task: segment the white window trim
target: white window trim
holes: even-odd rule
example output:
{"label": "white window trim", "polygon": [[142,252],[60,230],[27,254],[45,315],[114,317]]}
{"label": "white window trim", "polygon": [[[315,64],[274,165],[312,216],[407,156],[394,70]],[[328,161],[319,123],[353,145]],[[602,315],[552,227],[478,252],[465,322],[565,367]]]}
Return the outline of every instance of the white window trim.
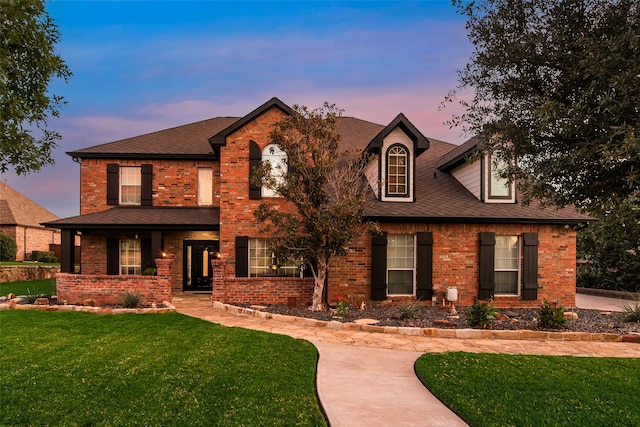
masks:
{"label": "white window trim", "polygon": [[[276,180],[282,182],[284,181],[284,177],[287,171],[287,158],[286,154],[278,145],[274,144],[268,144],[262,151],[262,162],[268,161],[271,165],[272,173]],[[268,154],[272,149],[276,149],[282,153],[281,160],[279,164],[275,165],[267,159],[270,156],[277,157],[272,154]],[[277,192],[263,185],[261,188],[261,197],[281,197]],[[273,173],[274,170],[279,171],[278,173],[274,174]]]}
{"label": "white window trim", "polygon": [[501,203],[512,204],[516,202],[515,193],[515,182],[511,182],[509,185],[509,196],[491,196],[491,178],[493,174],[493,168],[491,159],[491,155],[485,155],[483,160],[484,164],[483,171],[484,203]]}
{"label": "white window trim", "polygon": [[[142,170],[141,166],[120,166],[118,174],[118,190],[119,204],[124,205],[128,205],[137,206],[141,205],[142,187]],[[123,192],[122,190],[125,185],[133,187],[134,185],[129,184],[125,184],[123,178],[123,173],[127,170],[132,170],[137,168],[138,179],[139,183],[137,185],[139,188],[140,200],[136,202],[127,202],[123,201]]]}
{"label": "white window trim", "polygon": [[[142,275],[142,256],[141,245],[140,240],[136,239],[123,239],[119,241],[119,271],[120,275]],[[123,242],[134,242],[133,250],[138,254],[138,258],[139,263],[135,264],[123,264]],[[133,268],[139,271],[132,273],[127,273],[123,272],[123,268]]]}
{"label": "white window trim", "polygon": [[[387,202],[414,202],[414,197],[415,157],[413,141],[400,128],[396,128],[384,139],[379,161],[380,163],[379,177],[380,175],[380,200]],[[408,191],[407,196],[387,195],[387,155],[390,148],[395,145],[400,145],[407,151],[408,183]]]}
{"label": "white window trim", "polygon": [[[276,273],[274,275],[271,271],[270,265],[272,252],[266,245],[267,239],[263,238],[249,238],[248,263],[248,277],[257,278],[268,276],[277,277],[287,277],[291,278],[300,277],[301,270],[299,265],[291,262],[280,265]],[[252,266],[252,260],[260,258],[251,256],[252,244],[256,244],[256,242],[261,242],[264,244],[257,249],[264,249],[267,254],[264,258],[268,262],[266,267],[260,266]],[[256,269],[258,268],[266,270],[262,275],[252,274],[252,269]]]}
{"label": "white window trim", "polygon": [[[416,264],[417,260],[417,248],[416,235],[406,234],[401,235],[413,236],[413,268],[396,268],[390,269],[387,265],[386,274],[387,292],[387,296],[392,297],[415,297],[416,293],[417,268]],[[402,294],[397,294],[389,293],[389,270],[398,271],[404,271],[413,270],[412,281],[412,293]],[[387,256],[388,259],[388,253]]]}
{"label": "white window trim", "polygon": [[[522,268],[523,264],[523,240],[521,235],[496,235],[496,238],[501,236],[510,237],[517,237],[518,241],[518,262],[516,288],[516,293],[495,293],[494,296],[507,297],[521,297]],[[494,277],[496,272],[509,272],[516,271],[513,269],[499,269],[494,266]],[[497,248],[497,241],[494,250],[494,258],[495,256],[495,248]]]}

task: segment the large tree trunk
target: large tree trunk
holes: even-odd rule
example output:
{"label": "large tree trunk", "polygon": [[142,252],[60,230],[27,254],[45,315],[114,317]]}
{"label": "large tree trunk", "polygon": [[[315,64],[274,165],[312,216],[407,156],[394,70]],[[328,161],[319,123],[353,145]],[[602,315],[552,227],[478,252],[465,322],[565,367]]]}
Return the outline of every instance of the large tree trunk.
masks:
{"label": "large tree trunk", "polygon": [[313,293],[311,310],[316,311],[322,309],[322,299],[324,287],[325,282],[327,273],[327,261],[324,259],[318,259],[317,262],[317,271],[314,277],[315,280],[314,285],[314,291]]}

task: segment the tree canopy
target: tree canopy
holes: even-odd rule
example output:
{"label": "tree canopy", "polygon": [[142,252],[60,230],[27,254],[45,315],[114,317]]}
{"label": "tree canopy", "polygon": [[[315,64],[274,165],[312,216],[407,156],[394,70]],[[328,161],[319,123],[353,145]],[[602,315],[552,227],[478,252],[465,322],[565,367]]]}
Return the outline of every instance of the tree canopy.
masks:
{"label": "tree canopy", "polygon": [[[349,244],[368,227],[362,221],[367,199],[367,183],[363,172],[366,165],[366,158],[361,152],[341,152],[339,148],[340,137],[336,125],[342,112],[334,106],[325,103],[322,108],[311,110],[303,106],[293,106],[294,115],[284,117],[274,125],[271,135],[271,142],[279,146],[287,155],[286,165],[280,165],[275,168],[265,161],[254,175],[254,181],[272,190],[280,196],[261,203],[255,213],[256,219],[262,224],[264,232],[270,234],[270,248],[282,259],[304,259],[311,267],[315,282],[312,309],[320,309],[326,274],[333,258],[347,253]],[[279,207],[280,198],[292,204],[295,209],[288,211]]]}
{"label": "tree canopy", "polygon": [[636,0],[480,0],[474,1],[452,0],[459,13],[467,16],[467,30],[474,49],[466,67],[459,71],[459,85],[447,96],[445,103],[457,100],[461,93],[473,90],[473,99],[460,101],[466,111],[450,120],[452,125],[462,125],[465,131],[479,137],[481,151],[496,153],[510,164],[503,176],[516,178],[526,202],[536,198],[546,204],[560,207],[571,204],[590,212],[606,209],[640,192],[640,2]]}
{"label": "tree canopy", "polygon": [[0,137],[0,172],[5,172],[12,167],[19,176],[40,170],[44,166],[53,163],[52,152],[61,136],[57,132],[47,128],[49,117],[57,117],[64,102],[63,97],[49,92],[49,86],[53,78],[63,78],[66,82],[72,73],[62,59],[55,51],[55,46],[60,40],[59,30],[46,11],[42,0],[5,0],[0,3],[0,116],[1,120]]}

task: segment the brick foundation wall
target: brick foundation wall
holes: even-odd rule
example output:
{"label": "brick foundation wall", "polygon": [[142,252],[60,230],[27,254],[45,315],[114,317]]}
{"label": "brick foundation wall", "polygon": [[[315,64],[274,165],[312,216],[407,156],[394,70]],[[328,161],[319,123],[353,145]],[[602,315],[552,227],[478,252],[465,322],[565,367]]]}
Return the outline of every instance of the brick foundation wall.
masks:
{"label": "brick foundation wall", "polygon": [[307,305],[311,304],[314,284],[311,278],[272,277],[250,278],[236,278],[231,274],[225,261],[221,260],[212,260],[212,267],[214,272],[212,300],[232,304],[286,304]]}
{"label": "brick foundation wall", "polygon": [[[562,226],[451,224],[381,224],[381,228],[389,234],[414,234],[421,231],[431,231],[433,235],[433,282],[436,298],[441,301],[447,288],[451,286],[457,287],[461,305],[470,306],[478,294],[479,270],[479,233],[485,231],[494,232],[499,235],[520,235],[525,232],[537,232],[539,240],[538,255],[538,300],[524,301],[518,296],[497,296],[494,301],[495,307],[540,307],[543,298],[567,306],[575,305],[575,278],[576,272],[575,231]],[[330,304],[335,304],[338,294],[354,305],[358,305],[363,301],[370,302],[371,264],[371,236],[364,235],[359,244],[351,247],[347,256],[335,260],[329,273],[329,285],[328,296]]]}
{"label": "brick foundation wall", "polygon": [[97,305],[115,305],[120,303],[125,292],[139,293],[141,297],[141,305],[148,305],[170,301],[172,296],[170,281],[172,259],[156,259],[158,270],[158,276],[123,276],[75,274],[59,273],[56,278],[57,295],[59,301],[65,301],[69,304],[82,305],[86,299],[94,299]]}

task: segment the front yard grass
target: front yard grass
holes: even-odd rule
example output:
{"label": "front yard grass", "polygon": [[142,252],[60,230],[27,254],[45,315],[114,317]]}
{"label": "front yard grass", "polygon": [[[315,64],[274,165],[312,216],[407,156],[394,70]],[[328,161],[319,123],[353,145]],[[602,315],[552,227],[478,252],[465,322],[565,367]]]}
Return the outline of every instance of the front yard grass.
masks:
{"label": "front yard grass", "polygon": [[637,401],[640,394],[640,359],[599,358],[461,353],[424,354],[416,362],[416,372],[427,388],[472,426],[640,426],[640,406]]}
{"label": "front yard grass", "polygon": [[175,313],[156,315],[123,315],[101,316],[87,313],[2,310],[0,314],[0,367],[3,373],[0,388],[0,425],[161,425],[165,426],[186,425],[270,425],[326,425],[316,397],[314,380],[318,354],[313,344],[288,337],[237,328],[228,328]]}
{"label": "front yard grass", "polygon": [[24,281],[5,283],[0,283],[0,296],[5,296],[10,293],[20,296],[21,295],[34,295],[39,294],[56,295],[56,286],[55,279],[44,279],[42,280]]}

